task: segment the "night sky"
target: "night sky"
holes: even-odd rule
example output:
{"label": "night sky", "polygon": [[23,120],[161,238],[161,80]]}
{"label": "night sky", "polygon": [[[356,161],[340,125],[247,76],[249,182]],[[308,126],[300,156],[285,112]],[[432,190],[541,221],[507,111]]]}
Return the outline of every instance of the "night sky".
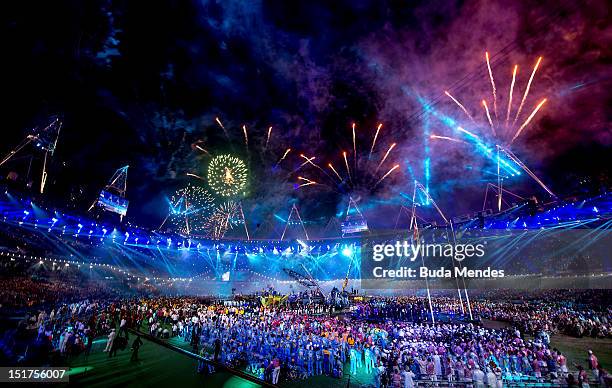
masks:
{"label": "night sky", "polygon": [[[584,1],[202,1],[89,1],[16,1],[2,5],[2,131],[1,153],[6,153],[26,135],[28,128],[45,123],[51,115],[62,114],[64,125],[50,171],[47,196],[59,203],[81,187],[85,190],[74,205],[83,211],[117,168],[129,163],[128,197],[131,201],[128,217],[144,224],[156,225],[167,210],[165,198],[187,183],[205,184],[184,175],[188,172],[204,175],[210,156],[194,147],[195,143],[212,155],[231,153],[244,159],[250,170],[249,194],[243,203],[250,222],[258,223],[276,213],[285,217],[292,203],[297,203],[306,219],[317,223],[343,210],[349,194],[356,198],[372,220],[387,219],[402,204],[410,206],[414,179],[425,182],[425,158],[430,158],[430,193],[449,214],[456,215],[481,209],[486,182],[494,182],[493,165],[470,145],[428,138],[425,133],[457,137],[457,133],[427,112],[419,100],[495,144],[479,101],[493,98],[483,52],[490,51],[501,113],[505,109],[513,65],[519,64],[515,95],[517,106],[536,59],[544,56],[523,109],[525,115],[545,96],[547,103],[510,149],[560,196],[609,184],[608,174],[612,110],[612,33],[609,1]],[[313,156],[325,168],[329,161],[344,174],[343,150],[352,155],[351,124],[355,121],[358,156],[353,185],[338,185],[311,165],[291,174],[304,160],[298,154]],[[508,181],[506,187],[526,197],[533,194],[545,200],[547,195],[525,175]],[[445,89],[461,100],[475,118],[476,126],[444,94]],[[326,184],[295,189],[299,174]],[[379,172],[374,169],[390,144],[398,143]],[[370,161],[368,157],[377,123],[384,123]],[[380,184],[373,185],[395,162],[401,167]],[[10,169],[21,171],[20,161],[1,170],[3,178]],[[277,162],[287,147],[293,150],[278,167]],[[249,147],[244,146],[243,124],[248,127]],[[268,127],[274,127],[268,147],[264,148]],[[214,121],[221,118],[230,139]]]}

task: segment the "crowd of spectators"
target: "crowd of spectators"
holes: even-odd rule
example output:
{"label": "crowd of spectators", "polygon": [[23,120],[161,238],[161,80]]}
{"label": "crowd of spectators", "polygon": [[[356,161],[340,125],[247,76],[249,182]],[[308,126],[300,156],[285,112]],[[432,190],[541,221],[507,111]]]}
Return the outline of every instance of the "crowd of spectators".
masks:
{"label": "crowd of spectators", "polygon": [[[76,356],[88,357],[95,337],[107,340],[105,351],[112,357],[129,345],[129,329],[147,333],[162,340],[174,337],[206,358],[246,371],[272,383],[324,374],[332,378],[368,374],[377,387],[410,387],[417,380],[462,382],[480,386],[498,387],[504,381],[607,382],[608,375],[592,352],[581,366],[568,365],[565,354],[550,345],[550,336],[559,332],[597,337],[610,337],[610,310],[605,292],[568,293],[562,303],[552,292],[528,296],[501,295],[496,298],[486,295],[474,296],[471,305],[473,320],[467,319],[466,305],[448,296],[432,296],[432,303],[437,322],[431,323],[428,299],[423,297],[368,298],[353,296],[350,308],[343,311],[317,304],[285,303],[263,306],[260,297],[243,296],[232,301],[224,301],[213,298],[153,296],[149,293],[135,294],[133,289],[118,290],[104,287],[103,283],[70,282],[66,279],[34,279],[21,276],[0,278],[3,316],[7,311],[24,311],[24,317],[13,327],[4,323],[1,346],[4,364],[51,365],[68,362]],[[483,325],[482,319],[507,322],[507,327],[494,329]],[[212,373],[210,365],[201,362],[199,372]],[[137,337],[132,347],[136,352],[142,341]]]}

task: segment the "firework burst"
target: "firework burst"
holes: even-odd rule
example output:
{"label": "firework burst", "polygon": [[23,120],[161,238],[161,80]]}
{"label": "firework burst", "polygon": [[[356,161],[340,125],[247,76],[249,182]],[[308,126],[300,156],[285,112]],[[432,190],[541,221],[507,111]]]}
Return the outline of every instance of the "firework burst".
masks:
{"label": "firework burst", "polygon": [[[520,175],[519,168],[524,171],[552,196],[555,194],[509,150],[510,146],[519,137],[532,121],[547,101],[547,98],[541,99],[527,115],[521,114],[526,103],[537,71],[542,61],[542,57],[538,58],[531,72],[521,99],[513,115],[513,100],[519,67],[514,65],[511,74],[511,79],[508,91],[507,107],[501,114],[501,119],[498,115],[498,100],[499,96],[490,62],[489,52],[485,52],[485,58],[488,76],[491,86],[492,112],[486,98],[482,98],[481,105],[493,139],[496,143],[497,154],[493,154],[493,148],[485,145],[481,137],[461,127],[455,127],[458,131],[464,134],[466,138],[478,145],[493,160],[497,162],[497,180],[498,196],[497,207],[498,211],[502,211],[502,198],[505,175],[502,170],[509,172],[511,176]],[[474,118],[461,102],[447,91],[445,93],[465,114],[476,127],[486,127],[486,125],[478,125]],[[435,136],[435,138],[453,141],[460,140],[448,137]],[[506,156],[511,162],[506,161]],[[513,163],[514,167],[509,163]]]}
{"label": "firework burst", "polygon": [[[356,124],[352,123],[351,128],[350,151],[340,151],[336,158],[329,158],[320,165],[312,161],[321,159],[316,156],[299,155],[305,160],[294,172],[304,167],[304,174],[311,174],[311,176],[298,176],[297,188],[308,186],[322,186],[330,188],[340,193],[371,192],[378,187],[399,168],[398,164],[389,160],[393,157],[393,150],[397,144],[392,142],[387,148],[376,149],[377,143],[380,139],[382,124],[378,124],[374,131],[356,131]],[[365,142],[364,137],[369,137],[367,144],[372,143],[366,150],[366,157],[360,158],[358,154],[359,150],[360,139]]]}
{"label": "firework burst", "polygon": [[207,176],[208,182],[212,190],[218,195],[222,197],[227,197],[242,196],[246,194],[246,190],[248,178],[248,173],[245,163],[240,159],[231,155],[222,155],[214,157],[209,164]]}
{"label": "firework burst", "polygon": [[[509,87],[507,107],[501,119],[498,116],[498,100],[499,96],[489,58],[489,53],[486,51],[485,56],[488,77],[491,85],[491,96],[493,111],[490,110],[490,105],[486,98],[482,98],[481,104],[486,121],[494,139],[500,144],[504,144],[509,145],[520,136],[523,131],[532,121],[535,116],[547,101],[546,97],[540,100],[526,117],[521,115],[537,71],[542,61],[542,57],[538,58],[531,73],[522,97],[513,119],[511,119],[513,107],[513,96],[515,89],[515,85],[519,69],[518,65],[514,65],[511,75],[511,82]],[[448,91],[444,92],[465,114],[472,123],[476,124],[477,122],[474,117],[462,103]]]}
{"label": "firework burst", "polygon": [[206,222],[213,207],[213,195],[203,187],[190,184],[176,191],[168,200],[169,206],[168,216],[164,222],[174,230],[185,235],[189,235],[203,231]]}
{"label": "firework burst", "polygon": [[203,228],[206,237],[214,239],[222,239],[228,231],[233,229],[238,226],[244,224],[244,219],[241,210],[240,203],[233,201],[227,201],[216,206],[204,223],[204,228]]}

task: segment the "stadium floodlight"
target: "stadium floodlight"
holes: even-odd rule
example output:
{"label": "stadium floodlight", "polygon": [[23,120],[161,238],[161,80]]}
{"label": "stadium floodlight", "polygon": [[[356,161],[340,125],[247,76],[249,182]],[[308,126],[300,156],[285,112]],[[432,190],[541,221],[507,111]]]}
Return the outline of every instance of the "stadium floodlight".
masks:
{"label": "stadium floodlight", "polygon": [[351,257],[353,254],[353,249],[351,247],[347,246],[345,246],[342,251],[342,254],[347,257]]}

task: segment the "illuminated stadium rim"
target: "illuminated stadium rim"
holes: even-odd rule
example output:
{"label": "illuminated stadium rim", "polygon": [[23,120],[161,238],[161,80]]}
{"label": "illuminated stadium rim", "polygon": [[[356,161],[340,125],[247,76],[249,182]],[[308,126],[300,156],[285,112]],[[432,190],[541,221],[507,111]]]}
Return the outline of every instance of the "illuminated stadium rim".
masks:
{"label": "illuminated stadium rim", "polygon": [[[277,265],[285,265],[290,259],[302,256],[333,253],[350,260],[361,253],[360,249],[363,236],[351,236],[307,239],[256,239],[252,240],[236,239],[209,240],[157,233],[131,225],[122,230],[87,220],[41,207],[30,201],[19,200],[7,193],[7,201],[0,200],[0,226],[9,231],[14,228],[32,233],[33,237],[43,234],[46,238],[55,237],[57,242],[78,241],[83,247],[83,258],[87,257],[87,247],[98,249],[124,246],[144,252],[170,252],[174,253],[189,252],[196,259],[205,258],[206,254],[221,253],[224,257],[228,254],[250,258],[250,255],[272,254],[278,258]],[[470,219],[455,226],[465,229],[529,229],[563,229],[579,227],[609,229],[611,224],[612,196],[608,193],[594,197],[550,206],[548,210],[531,215],[529,206],[524,205],[485,218],[487,227],[483,228],[478,225],[483,219]],[[369,234],[365,237],[383,242],[406,238],[412,235],[407,229]],[[169,277],[155,278],[149,274],[148,279],[168,281],[190,281],[195,278],[179,266],[184,264],[181,260],[172,269],[172,275],[181,272],[188,277]],[[234,268],[229,271],[249,271],[252,275],[275,281],[282,280],[245,268]],[[420,229],[429,229],[443,232],[449,230],[449,225],[430,225],[426,228],[419,224]],[[210,280],[219,279],[218,267],[211,263]],[[129,259],[128,263],[138,265],[139,258]],[[357,272],[349,274],[350,279],[357,279]],[[208,280],[205,274],[200,274],[199,280]],[[150,263],[148,255],[142,262]],[[89,264],[86,260],[76,264]],[[335,279],[339,274],[329,274]],[[224,263],[223,270],[228,269]],[[171,269],[160,267],[160,270]],[[141,278],[148,276],[144,273]]]}
{"label": "illuminated stadium rim", "polygon": [[204,278],[204,280],[212,280],[203,277],[211,272],[208,271],[189,277],[167,277],[149,276],[145,274],[135,274],[132,270],[107,263],[100,263],[81,261],[56,257],[51,257],[30,255],[0,250],[0,260],[4,257],[8,258],[12,261],[21,260],[19,261],[33,262],[39,265],[50,264],[56,266],[60,269],[63,267],[69,268],[71,266],[81,269],[82,268],[91,270],[94,269],[107,270],[126,277],[128,280],[149,281],[153,280],[163,282],[175,282],[179,281],[186,282],[190,282],[198,278]]}
{"label": "illuminated stadium rim", "polygon": [[[296,246],[299,251],[301,245],[294,239],[244,239],[236,238],[208,239],[193,235],[189,236],[153,232],[137,226],[130,226],[120,231],[116,228],[43,208],[28,200],[18,200],[10,194],[5,193],[10,200],[4,203],[0,201],[1,220],[6,225],[17,225],[24,228],[33,228],[44,232],[75,237],[81,241],[102,242],[110,240],[124,245],[155,248],[160,246],[169,248],[192,249],[199,247],[214,246],[241,245],[247,248],[253,247],[280,248]],[[575,227],[579,226],[594,227],[590,223],[607,220],[612,209],[612,202],[609,198],[610,194],[605,193],[595,197],[557,205],[535,215],[515,214],[512,213],[523,208],[526,204],[495,214],[486,216],[482,225],[483,219],[471,218],[454,222],[454,226],[465,229],[538,229],[546,227]],[[358,244],[365,236],[369,239],[406,237],[407,230],[381,230],[365,235],[335,236],[304,240],[308,242],[309,247],[320,245]],[[445,230],[450,226],[433,224],[419,224],[420,229]],[[54,214],[53,218],[36,219],[36,214],[42,211]],[[606,199],[593,207],[593,202],[602,198]]]}
{"label": "illuminated stadium rim", "polygon": [[[203,273],[186,277],[166,277],[150,276],[143,274],[138,274],[130,273],[130,270],[109,264],[101,263],[97,263],[81,262],[73,260],[56,258],[51,258],[21,254],[10,252],[0,251],[0,260],[4,257],[9,258],[12,262],[17,260],[36,263],[40,265],[51,263],[59,268],[72,266],[79,268],[108,270],[124,276],[129,280],[144,282],[154,282],[158,284],[185,282],[193,282],[194,280],[213,281],[219,281],[213,277],[205,277],[212,271],[207,271]],[[263,275],[254,271],[250,270],[253,275],[283,284],[297,283],[297,281],[293,280],[283,280]],[[535,276],[542,277],[542,273],[526,273],[522,274],[510,274],[506,276],[510,278],[521,279]],[[335,278],[337,279],[318,280],[318,284],[335,284],[347,280],[343,278]],[[575,275],[560,275],[556,276],[545,276],[545,278],[554,279],[575,278]],[[601,273],[596,276],[602,277],[612,276],[612,273]],[[369,295],[368,297],[376,298],[376,295]],[[350,276],[349,280],[357,280]],[[596,275],[586,275],[584,276],[591,277]]]}

